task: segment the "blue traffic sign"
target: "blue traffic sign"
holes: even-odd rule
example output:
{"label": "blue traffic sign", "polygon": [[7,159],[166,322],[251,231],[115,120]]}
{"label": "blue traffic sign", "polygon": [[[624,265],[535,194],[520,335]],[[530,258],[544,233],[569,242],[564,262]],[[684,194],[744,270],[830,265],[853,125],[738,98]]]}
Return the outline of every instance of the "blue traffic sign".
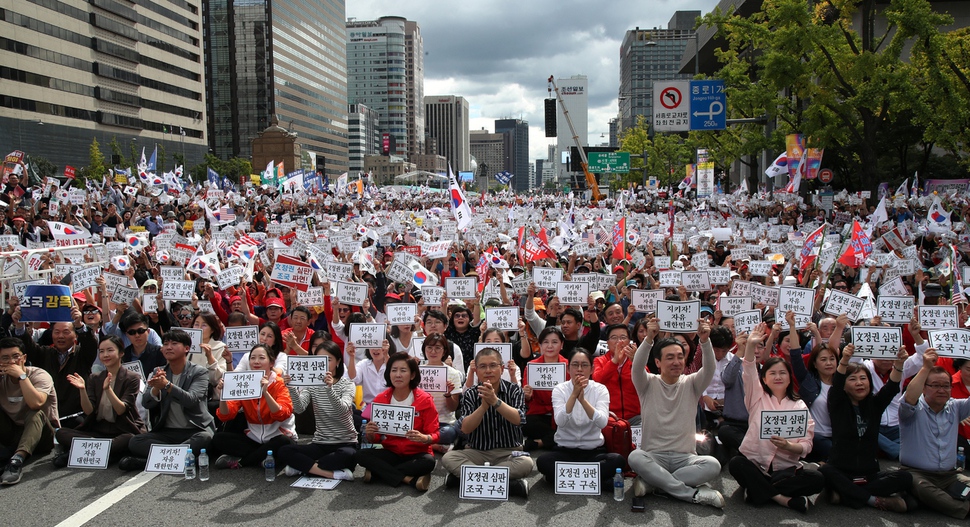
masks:
{"label": "blue traffic sign", "polygon": [[689,94],[690,106],[690,130],[722,130],[726,128],[726,95],[724,89],[724,82],[720,80],[691,80]]}

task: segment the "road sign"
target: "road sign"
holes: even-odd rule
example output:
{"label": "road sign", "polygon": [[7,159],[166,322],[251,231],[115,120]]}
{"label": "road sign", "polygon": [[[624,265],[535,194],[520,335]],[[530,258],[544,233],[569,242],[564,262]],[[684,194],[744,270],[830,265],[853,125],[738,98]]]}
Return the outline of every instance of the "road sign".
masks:
{"label": "road sign", "polygon": [[726,95],[724,91],[724,82],[720,80],[699,80],[690,82],[689,100],[690,122],[690,130],[723,130],[726,126]]}
{"label": "road sign", "polygon": [[630,152],[588,152],[588,171],[595,173],[629,173],[630,169]]}
{"label": "road sign", "polygon": [[833,178],[833,170],[826,168],[819,171],[818,176],[819,180],[823,183],[830,183]]}
{"label": "road sign", "polygon": [[690,81],[656,81],[653,85],[653,125],[655,131],[679,132],[690,130],[689,102],[686,96],[689,92]]}

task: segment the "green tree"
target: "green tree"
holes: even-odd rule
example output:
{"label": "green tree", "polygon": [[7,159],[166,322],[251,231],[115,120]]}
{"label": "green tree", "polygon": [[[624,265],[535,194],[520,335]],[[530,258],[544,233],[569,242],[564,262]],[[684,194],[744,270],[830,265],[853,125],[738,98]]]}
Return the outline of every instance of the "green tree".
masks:
{"label": "green tree", "polygon": [[625,184],[629,182],[643,182],[643,158],[634,158],[632,154],[641,155],[645,150],[647,154],[647,177],[656,177],[661,186],[679,182],[684,176],[684,166],[693,162],[694,153],[693,141],[689,141],[680,135],[660,133],[655,135],[651,138],[649,132],[649,124],[645,116],[638,116],[634,127],[628,129],[621,135],[619,151],[631,152],[631,173],[620,180]]}
{"label": "green tree", "polygon": [[166,151],[164,143],[158,143],[158,153],[156,161],[156,174],[163,174],[166,170],[165,171],[166,163]]}
{"label": "green tree", "polygon": [[81,169],[78,177],[74,184],[79,187],[81,186],[80,179],[89,179],[100,182],[105,177],[107,170],[103,153],[101,151],[100,146],[96,138],[93,138],[89,150],[89,165]]}

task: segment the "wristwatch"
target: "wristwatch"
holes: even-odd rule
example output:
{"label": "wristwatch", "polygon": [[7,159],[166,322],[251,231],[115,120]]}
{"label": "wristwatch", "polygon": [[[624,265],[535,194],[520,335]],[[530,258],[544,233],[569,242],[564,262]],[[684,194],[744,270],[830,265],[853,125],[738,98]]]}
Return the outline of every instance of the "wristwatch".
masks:
{"label": "wristwatch", "polygon": [[26,373],[22,373],[18,378],[18,382],[21,382],[27,379],[28,377]]}

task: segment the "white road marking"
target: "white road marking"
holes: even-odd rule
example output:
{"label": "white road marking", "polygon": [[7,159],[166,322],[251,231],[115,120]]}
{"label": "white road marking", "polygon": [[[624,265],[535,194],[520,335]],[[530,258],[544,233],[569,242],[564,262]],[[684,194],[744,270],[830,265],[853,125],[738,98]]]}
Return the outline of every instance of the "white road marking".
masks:
{"label": "white road marking", "polygon": [[116,488],[110,491],[63,521],[59,523],[56,527],[80,527],[129,495],[159,475],[158,473],[153,473],[143,472],[129,479]]}

